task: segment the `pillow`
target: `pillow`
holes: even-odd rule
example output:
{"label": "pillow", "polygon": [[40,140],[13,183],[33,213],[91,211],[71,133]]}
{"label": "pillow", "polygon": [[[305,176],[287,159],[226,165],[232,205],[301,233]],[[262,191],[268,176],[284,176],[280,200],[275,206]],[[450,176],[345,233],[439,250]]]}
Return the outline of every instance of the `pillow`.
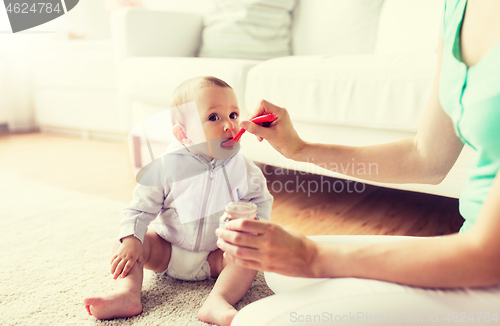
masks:
{"label": "pillow", "polygon": [[206,15],[204,21],[205,27],[202,34],[202,45],[199,53],[199,57],[225,57],[245,59],[268,59],[276,57],[290,55],[290,47],[291,39],[290,30],[292,22],[290,12],[295,7],[295,0],[226,0],[216,2],[217,9]]}

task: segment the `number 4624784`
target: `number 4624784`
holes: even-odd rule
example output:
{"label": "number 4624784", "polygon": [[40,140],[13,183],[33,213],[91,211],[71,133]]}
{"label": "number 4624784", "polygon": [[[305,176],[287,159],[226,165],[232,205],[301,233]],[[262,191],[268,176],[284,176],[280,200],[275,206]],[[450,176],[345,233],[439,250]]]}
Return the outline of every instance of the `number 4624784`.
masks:
{"label": "number 4624784", "polygon": [[42,13],[42,12],[46,13],[50,13],[55,12],[60,13],[62,9],[60,8],[60,4],[58,3],[54,6],[50,3],[46,3],[40,2],[42,3],[34,3],[30,6],[28,3],[9,3],[5,10],[9,13]]}

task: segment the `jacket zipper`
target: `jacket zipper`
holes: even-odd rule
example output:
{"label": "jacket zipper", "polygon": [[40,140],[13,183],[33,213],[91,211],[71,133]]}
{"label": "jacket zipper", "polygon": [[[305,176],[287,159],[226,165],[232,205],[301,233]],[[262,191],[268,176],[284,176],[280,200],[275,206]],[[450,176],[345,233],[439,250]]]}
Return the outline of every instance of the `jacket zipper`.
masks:
{"label": "jacket zipper", "polygon": [[210,193],[212,182],[214,175],[214,169],[215,161],[213,161],[213,163],[206,162],[203,158],[201,160],[208,165],[209,169],[209,177],[203,203],[202,210],[202,217],[199,222],[198,234],[197,235],[195,244],[194,249],[195,252],[198,252],[202,240],[205,221],[205,215],[207,203],[208,198]]}

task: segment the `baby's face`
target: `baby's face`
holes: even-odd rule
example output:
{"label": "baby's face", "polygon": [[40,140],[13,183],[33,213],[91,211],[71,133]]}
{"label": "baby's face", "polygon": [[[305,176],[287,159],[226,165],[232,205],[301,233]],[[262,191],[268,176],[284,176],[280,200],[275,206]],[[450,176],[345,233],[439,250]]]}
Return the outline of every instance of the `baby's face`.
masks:
{"label": "baby's face", "polygon": [[239,118],[240,113],[235,92],[230,87],[208,86],[200,89],[196,96],[196,104],[206,138],[207,141],[220,140],[222,141],[233,138],[238,132]]}

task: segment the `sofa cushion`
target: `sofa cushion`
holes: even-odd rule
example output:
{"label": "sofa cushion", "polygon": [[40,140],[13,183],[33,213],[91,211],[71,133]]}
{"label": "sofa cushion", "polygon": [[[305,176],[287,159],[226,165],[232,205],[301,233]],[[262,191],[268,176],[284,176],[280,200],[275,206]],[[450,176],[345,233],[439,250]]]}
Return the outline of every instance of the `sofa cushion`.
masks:
{"label": "sofa cushion", "polygon": [[340,56],[298,56],[273,59],[253,67],[248,74],[246,97],[246,108],[253,108],[262,98],[279,105],[286,107],[293,119],[311,122],[412,131],[417,130],[420,117],[429,96],[436,69],[437,54],[429,55],[362,55]]}
{"label": "sofa cushion", "polygon": [[295,0],[232,0],[228,1],[219,1],[215,11],[205,16],[205,26],[202,37],[202,42],[199,57],[223,57],[253,59],[268,59],[276,57],[290,55],[290,31],[291,21],[290,10],[295,6]]}
{"label": "sofa cushion", "polygon": [[120,92],[124,93],[130,100],[139,100],[151,104],[160,105],[168,109],[170,102],[170,97],[174,89],[183,81],[189,78],[205,75],[211,75],[219,78],[225,81],[232,86],[236,93],[240,107],[244,110],[244,96],[247,71],[261,61],[249,60],[206,58],[178,57],[132,57],[125,60],[122,64],[122,73],[119,86]]}
{"label": "sofa cushion", "polygon": [[203,42],[199,54],[200,57],[238,58],[264,60],[272,58],[290,55],[290,35],[288,27],[276,27],[278,28],[233,22],[226,22],[222,21],[204,28],[202,35]]}
{"label": "sofa cushion", "polygon": [[376,34],[379,15],[383,0],[300,0],[293,14],[293,28],[292,47],[294,55],[329,54],[354,54],[373,53],[376,38]]}
{"label": "sofa cushion", "polygon": [[444,7],[444,0],[385,0],[380,16],[378,28],[377,42],[375,48],[375,54],[432,53],[437,52],[440,28],[442,20]]}

